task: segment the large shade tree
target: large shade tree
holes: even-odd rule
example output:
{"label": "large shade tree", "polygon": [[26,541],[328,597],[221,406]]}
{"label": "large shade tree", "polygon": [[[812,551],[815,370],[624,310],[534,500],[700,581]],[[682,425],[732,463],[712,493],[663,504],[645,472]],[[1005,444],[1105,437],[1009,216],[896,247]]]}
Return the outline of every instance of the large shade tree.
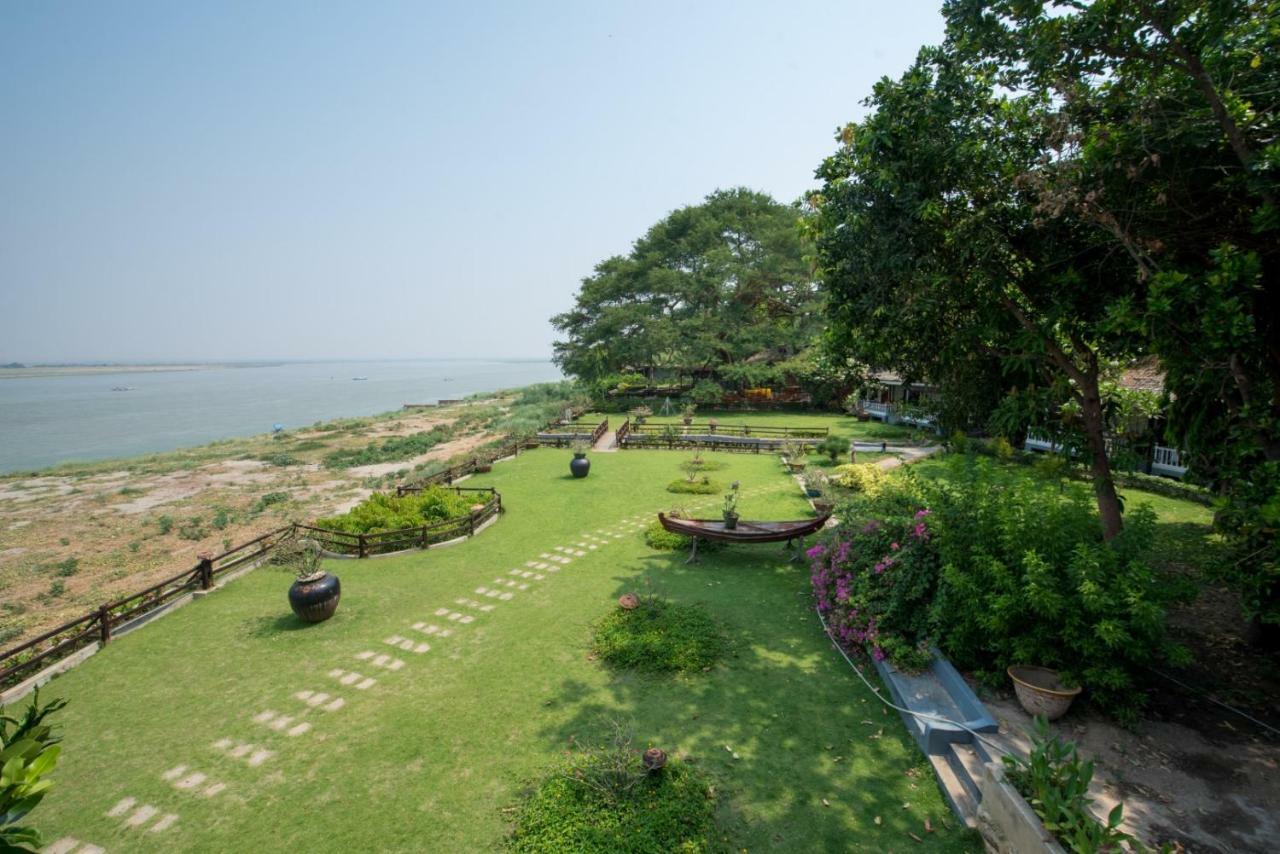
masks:
{"label": "large shade tree", "polygon": [[1052,157],[1028,179],[1046,220],[1075,222],[1108,238],[1115,251],[1128,259],[1135,286],[1134,299],[1113,305],[1107,323],[1143,334],[1167,371],[1166,388],[1171,395],[1170,440],[1189,452],[1193,475],[1213,485],[1225,500],[1216,517],[1239,549],[1231,568],[1245,591],[1247,609],[1262,622],[1280,626],[1280,335],[1280,4],[1272,0],[1055,0],[951,0],[946,6],[950,46],[970,61],[988,64],[1005,90],[1027,97],[1050,97],[1054,108],[1048,116]]}
{"label": "large shade tree", "polygon": [[791,360],[814,342],[821,319],[821,300],[801,238],[798,206],[780,204],[765,194],[740,188],[713,192],[702,203],[675,210],[638,239],[629,255],[606,258],[583,282],[572,309],[553,318],[553,326],[565,336],[555,344],[555,361],[568,373],[589,382],[627,371],[653,372],[657,369],[689,375],[713,375],[731,379],[768,378],[768,367]]}
{"label": "large shade tree", "polygon": [[1034,384],[1032,398],[1065,400],[1086,441],[1104,537],[1113,537],[1122,529],[1122,512],[1105,446],[1107,415],[1102,389],[1110,373],[1139,350],[1141,336],[1104,322],[1116,305],[1129,301],[1134,281],[1126,262],[1105,237],[1072,220],[1044,218],[1030,177],[1042,168],[1052,145],[1049,98],[1013,97],[997,90],[991,66],[964,62],[944,49],[926,49],[900,81],[880,81],[868,101],[869,117],[842,130],[840,147],[818,170],[824,186],[816,197],[819,258],[831,308],[830,345],[839,353],[939,383],[944,396],[973,395],[975,382],[998,392]]}

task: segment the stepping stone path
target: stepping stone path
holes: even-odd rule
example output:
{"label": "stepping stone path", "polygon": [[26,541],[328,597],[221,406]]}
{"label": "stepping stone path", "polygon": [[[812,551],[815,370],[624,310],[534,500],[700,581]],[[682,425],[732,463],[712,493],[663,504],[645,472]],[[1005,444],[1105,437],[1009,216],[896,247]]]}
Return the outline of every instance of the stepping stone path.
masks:
{"label": "stepping stone path", "polygon": [[398,648],[403,651],[421,654],[429,651],[430,645],[424,642],[416,642],[410,639],[403,638],[397,635],[394,635],[383,640],[384,643]]}
{"label": "stepping stone path", "polygon": [[[160,811],[157,807],[147,804],[138,806],[135,797],[125,797],[104,814],[109,818],[123,818],[122,825],[127,828],[141,828],[147,825]],[[179,819],[178,815],[170,813],[164,815],[148,829],[152,832],[161,832],[172,826]]]}
{"label": "stepping stone path", "polygon": [[452,629],[442,628],[434,624],[428,624],[423,622],[413,623],[412,628],[425,634],[442,638],[447,637],[452,635]]}
{"label": "stepping stone path", "polygon": [[225,783],[210,781],[205,773],[191,771],[186,765],[178,765],[161,775],[162,779],[172,783],[178,790],[189,791],[199,789],[198,793],[206,797],[213,797],[227,788]]}
{"label": "stepping stone path", "polygon": [[254,744],[237,742],[229,738],[223,738],[213,744],[214,749],[225,753],[229,756],[236,759],[243,759],[251,767],[258,767],[275,755],[273,751],[262,748]]}
{"label": "stepping stone path", "polygon": [[296,737],[304,734],[311,729],[311,724],[305,721],[294,724],[295,716],[278,713],[273,710],[264,710],[253,717],[253,721],[277,731],[285,732],[289,737]]}
{"label": "stepping stone path", "polygon": [[44,854],[105,854],[105,848],[70,837],[65,837],[56,841],[43,849]]}
{"label": "stepping stone path", "polygon": [[404,661],[392,657],[385,654],[377,653],[373,651],[363,651],[355,656],[358,660],[367,661],[370,665],[387,669],[392,671],[396,671],[400,669],[405,665]]}
{"label": "stepping stone path", "polygon": [[312,707],[318,707],[327,712],[337,711],[345,705],[345,699],[322,692],[316,692],[309,690],[297,692],[294,697]]}
{"label": "stepping stone path", "polygon": [[371,677],[366,677],[357,672],[335,669],[329,671],[328,675],[332,678],[336,679],[343,685],[353,686],[358,690],[366,690],[376,684],[376,680]]}
{"label": "stepping stone path", "polygon": [[[460,598],[455,600],[455,604],[478,610],[485,613],[493,611],[497,606],[493,604],[483,604],[470,599]],[[482,593],[482,588],[477,588],[476,593]]]}

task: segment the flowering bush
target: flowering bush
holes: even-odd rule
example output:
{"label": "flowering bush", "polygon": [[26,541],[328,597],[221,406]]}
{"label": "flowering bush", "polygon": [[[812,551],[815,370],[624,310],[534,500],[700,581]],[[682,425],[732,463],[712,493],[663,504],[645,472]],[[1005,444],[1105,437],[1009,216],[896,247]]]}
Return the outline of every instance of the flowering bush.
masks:
{"label": "flowering bush", "polygon": [[1147,559],[1154,530],[1154,515],[1146,507],[1128,510],[1122,535],[1103,543],[1097,516],[1083,484],[1061,488],[1057,480],[1046,480],[972,456],[958,458],[946,477],[933,480],[906,476],[889,480],[876,495],[846,509],[862,515],[846,514],[846,522],[809,551],[815,596],[838,641],[908,668],[918,664],[921,645],[934,641],[957,665],[997,682],[1009,664],[1026,663],[1058,668],[1068,680],[1086,686],[1095,702],[1122,720],[1133,720],[1146,699],[1138,684],[1147,665],[1181,660],[1186,654],[1165,636],[1165,607],[1180,590],[1153,570]]}
{"label": "flowering bush", "polygon": [[929,615],[939,576],[937,554],[929,545],[928,510],[922,510],[907,518],[873,519],[809,550],[811,578],[818,605],[836,639],[848,648],[865,647],[877,661],[889,656],[895,665],[908,670],[919,670],[929,662],[928,641],[932,634]]}

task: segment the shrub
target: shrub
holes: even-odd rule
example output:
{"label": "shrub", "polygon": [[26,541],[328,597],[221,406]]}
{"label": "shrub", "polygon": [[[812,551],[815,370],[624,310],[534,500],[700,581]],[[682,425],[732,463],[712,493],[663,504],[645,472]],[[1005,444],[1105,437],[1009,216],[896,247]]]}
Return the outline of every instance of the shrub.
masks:
{"label": "shrub", "polygon": [[704,775],[694,767],[673,757],[659,773],[646,773],[639,752],[631,747],[629,742],[576,752],[537,783],[519,808],[507,847],[516,852],[687,852],[708,852],[713,842],[715,802],[713,791]]}
{"label": "shrub", "polygon": [[691,481],[680,479],[673,481],[666,486],[667,491],[679,494],[714,494],[720,491],[722,485],[705,477],[700,480]]}
{"label": "shrub", "polygon": [[717,406],[723,401],[725,394],[723,387],[710,379],[702,379],[697,382],[689,393],[689,397],[697,404],[703,406]]}
{"label": "shrub", "polygon": [[57,573],[59,576],[66,577],[72,576],[78,572],[78,559],[73,556],[62,561],[57,564]]}
{"label": "shrub", "polygon": [[847,464],[836,467],[832,472],[830,478],[831,482],[838,486],[857,492],[862,493],[868,498],[874,499],[883,488],[888,479],[887,472],[874,463],[861,463],[859,464]]}
{"label": "shrub", "polygon": [[213,527],[218,530],[223,530],[230,524],[230,514],[226,508],[218,508],[211,522]]}
{"label": "shrub", "polygon": [[43,779],[54,769],[61,749],[52,727],[45,719],[65,706],[66,701],[56,700],[41,706],[38,690],[21,718],[0,714],[0,753],[5,760],[0,778],[0,851],[38,851],[42,844],[41,834],[35,829],[20,823],[42,800],[54,784],[52,780]]}
{"label": "shrub", "polygon": [[380,442],[373,442],[360,449],[346,449],[334,451],[324,457],[324,466],[336,469],[404,460],[426,453],[452,435],[453,428],[443,425],[438,425],[430,430],[403,436],[390,437]]}
{"label": "shrub", "polygon": [[174,522],[171,516],[166,515],[162,515],[157,519],[157,523],[160,534],[164,535],[169,533],[173,527]]}
{"label": "shrub", "polygon": [[636,608],[629,610],[617,607],[595,626],[593,650],[600,659],[612,667],[650,672],[688,672],[709,669],[725,653],[726,643],[722,631],[703,606],[671,603],[656,597],[644,597]]}
{"label": "shrub", "polygon": [[194,517],[178,526],[178,536],[182,539],[197,541],[202,539],[209,535],[203,525],[203,521],[201,517]]}
{"label": "shrub", "polygon": [[281,467],[287,467],[300,464],[301,460],[288,453],[282,452],[260,456],[259,460],[274,466]]}
{"label": "shrub", "polygon": [[661,522],[655,521],[646,528],[644,535],[645,542],[651,548],[661,551],[676,551],[691,547],[691,538],[686,536],[670,532],[663,528]]}
{"label": "shrub", "polygon": [[261,496],[252,508],[252,513],[260,513],[265,511],[268,507],[289,501],[289,494],[285,492],[270,492]]}
{"label": "shrub", "polygon": [[429,486],[416,493],[400,496],[383,493],[375,493],[344,514],[318,520],[315,526],[350,533],[374,533],[418,527],[468,515],[473,501],[452,490],[437,486]]}
{"label": "shrub", "polygon": [[1033,728],[1031,752],[1025,761],[1015,756],[1003,756],[1007,779],[1025,799],[1058,841],[1071,850],[1077,852],[1122,851],[1122,845],[1135,843],[1133,837],[1119,830],[1123,817],[1123,804],[1117,804],[1111,811],[1105,824],[1099,822],[1088,807],[1093,800],[1087,795],[1094,769],[1092,760],[1081,760],[1074,745],[1052,736],[1046,718],[1036,717]]}
{"label": "shrub", "polygon": [[822,454],[826,454],[830,459],[832,463],[836,463],[842,455],[848,453],[850,446],[850,441],[842,437],[833,435],[828,435],[823,441],[816,446],[816,450]]}
{"label": "shrub", "polygon": [[932,638],[958,666],[998,682],[1008,664],[1029,663],[1058,668],[1068,680],[1086,686],[1095,702],[1124,722],[1132,721],[1146,699],[1138,684],[1146,667],[1166,660],[1181,661],[1186,654],[1165,636],[1165,607],[1180,588],[1160,580],[1147,561],[1154,529],[1154,514],[1143,508],[1128,511],[1122,535],[1103,543],[1095,510],[1083,486],[1064,488],[973,456],[953,458],[948,478],[932,481],[907,477],[893,482],[861,507],[871,519],[851,520],[812,550],[815,592],[844,643],[868,644],[874,653],[877,636],[891,633],[911,645]]}

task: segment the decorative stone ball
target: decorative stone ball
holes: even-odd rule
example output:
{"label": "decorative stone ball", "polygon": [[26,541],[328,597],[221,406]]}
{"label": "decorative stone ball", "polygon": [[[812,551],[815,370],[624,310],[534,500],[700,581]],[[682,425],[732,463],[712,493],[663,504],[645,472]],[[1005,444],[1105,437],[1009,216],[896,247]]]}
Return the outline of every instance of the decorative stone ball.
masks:
{"label": "decorative stone ball", "polygon": [[639,600],[636,594],[632,593],[626,593],[621,596],[618,601],[619,606],[626,610],[633,610],[639,606]]}
{"label": "decorative stone ball", "polygon": [[658,748],[649,748],[644,753],[642,757],[642,763],[647,770],[651,772],[655,772],[663,768],[667,761],[667,756],[665,752]]}

